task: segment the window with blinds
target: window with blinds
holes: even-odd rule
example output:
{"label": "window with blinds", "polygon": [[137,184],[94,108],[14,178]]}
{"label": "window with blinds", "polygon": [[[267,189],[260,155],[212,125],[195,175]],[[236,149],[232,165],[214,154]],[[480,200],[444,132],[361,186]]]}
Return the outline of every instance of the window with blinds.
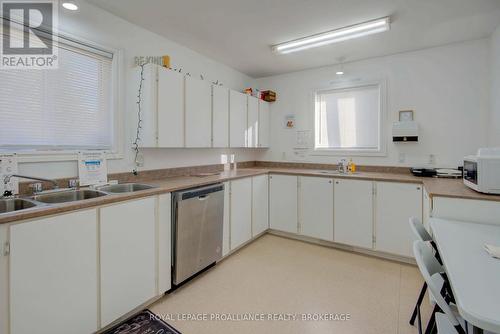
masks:
{"label": "window with blinds", "polygon": [[379,85],[369,85],[364,86],[318,92],[316,95],[315,118],[315,149],[320,150],[338,151],[377,152],[381,152],[381,89]]}
{"label": "window with blinds", "polygon": [[76,42],[59,38],[58,49],[58,68],[43,70],[0,70],[0,149],[15,150],[45,150],[100,149],[112,149],[114,142],[114,130],[112,90],[112,67],[113,55]]}

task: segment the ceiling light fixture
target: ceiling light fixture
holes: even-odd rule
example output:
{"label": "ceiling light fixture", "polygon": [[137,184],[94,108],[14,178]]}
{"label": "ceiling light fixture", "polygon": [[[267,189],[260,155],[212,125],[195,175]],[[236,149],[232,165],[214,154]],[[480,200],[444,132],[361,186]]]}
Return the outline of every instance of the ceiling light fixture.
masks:
{"label": "ceiling light fixture", "polygon": [[374,20],[326,32],[282,43],[272,46],[272,50],[279,53],[284,54],[305,50],[311,48],[317,47],[352,39],[362,37],[373,34],[388,31],[390,28],[390,17],[385,17],[383,18]]}
{"label": "ceiling light fixture", "polygon": [[78,10],[78,8],[77,4],[73,1],[63,1],[62,4],[63,7],[68,10],[74,11]]}

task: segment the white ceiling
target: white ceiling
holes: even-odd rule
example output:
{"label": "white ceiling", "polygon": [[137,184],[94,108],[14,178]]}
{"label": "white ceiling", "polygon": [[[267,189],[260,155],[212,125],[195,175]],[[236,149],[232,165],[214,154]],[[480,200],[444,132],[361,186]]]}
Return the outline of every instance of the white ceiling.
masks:
{"label": "white ceiling", "polygon": [[[349,61],[384,55],[488,36],[500,22],[500,0],[250,0],[87,0],[116,15],[254,77],[267,76],[337,63],[338,57],[344,57]],[[271,52],[269,45],[389,15],[391,16],[392,26],[389,32],[287,55],[278,55]]]}

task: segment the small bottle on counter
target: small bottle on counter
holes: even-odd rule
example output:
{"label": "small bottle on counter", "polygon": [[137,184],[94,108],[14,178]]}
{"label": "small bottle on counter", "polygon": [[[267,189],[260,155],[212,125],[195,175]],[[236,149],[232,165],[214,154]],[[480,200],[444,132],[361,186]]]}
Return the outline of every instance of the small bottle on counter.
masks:
{"label": "small bottle on counter", "polygon": [[352,157],[349,161],[348,165],[348,169],[349,173],[355,173],[356,171],[356,164],[352,161]]}

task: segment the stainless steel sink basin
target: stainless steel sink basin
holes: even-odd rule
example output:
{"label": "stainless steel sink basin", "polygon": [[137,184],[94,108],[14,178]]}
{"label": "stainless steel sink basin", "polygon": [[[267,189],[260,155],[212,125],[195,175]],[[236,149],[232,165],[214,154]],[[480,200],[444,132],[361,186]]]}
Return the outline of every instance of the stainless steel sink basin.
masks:
{"label": "stainless steel sink basin", "polygon": [[334,174],[332,175],[338,174],[342,174],[339,171],[335,170],[319,170],[318,172],[322,174]]}
{"label": "stainless steel sink basin", "polygon": [[124,193],[133,192],[150,189],[155,188],[155,186],[145,184],[133,183],[123,183],[125,184],[120,184],[104,186],[99,188],[99,190],[104,192],[113,194],[120,193]]}
{"label": "stainless steel sink basin", "polygon": [[39,202],[53,204],[71,202],[89,199],[95,198],[108,195],[105,193],[100,191],[85,189],[80,190],[70,190],[50,193],[33,196],[32,199]]}
{"label": "stainless steel sink basin", "polygon": [[23,199],[17,198],[12,198],[10,199],[0,199],[0,214],[5,213],[23,210],[36,207],[38,205],[37,204],[31,201]]}
{"label": "stainless steel sink basin", "polygon": [[357,172],[352,172],[342,173],[336,170],[319,170],[318,172],[322,174],[333,175],[355,175],[359,173]]}

